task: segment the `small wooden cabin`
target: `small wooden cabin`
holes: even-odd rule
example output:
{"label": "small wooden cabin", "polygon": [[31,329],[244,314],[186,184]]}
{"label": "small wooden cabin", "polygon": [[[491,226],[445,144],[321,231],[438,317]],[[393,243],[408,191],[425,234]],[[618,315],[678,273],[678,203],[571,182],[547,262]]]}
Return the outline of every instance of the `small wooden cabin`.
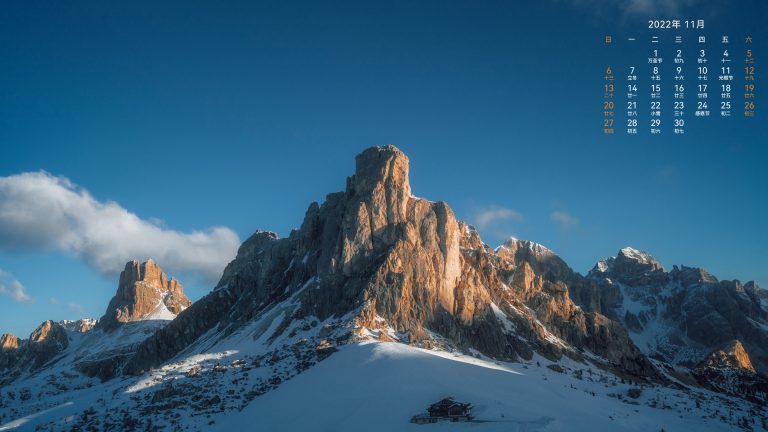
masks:
{"label": "small wooden cabin", "polygon": [[439,421],[444,420],[456,422],[461,421],[468,421],[472,419],[471,412],[472,404],[458,402],[451,398],[445,398],[431,405],[427,410],[428,414],[421,414],[413,417],[410,422],[417,423],[435,423]]}

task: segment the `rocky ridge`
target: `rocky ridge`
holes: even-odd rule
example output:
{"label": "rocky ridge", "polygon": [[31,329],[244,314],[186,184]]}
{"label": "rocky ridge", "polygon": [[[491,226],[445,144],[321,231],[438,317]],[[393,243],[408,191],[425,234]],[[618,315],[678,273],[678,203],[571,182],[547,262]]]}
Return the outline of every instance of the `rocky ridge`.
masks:
{"label": "rocky ridge", "polygon": [[644,353],[659,360],[691,368],[696,366],[710,353],[735,340],[744,347],[758,372],[765,374],[768,370],[768,315],[762,301],[765,292],[753,282],[721,281],[701,268],[675,266],[668,272],[647,253],[625,248],[614,257],[599,262],[587,275],[585,283],[572,285],[574,295],[585,309],[597,311],[622,323],[628,330],[631,337]]}
{"label": "rocky ridge", "polygon": [[744,398],[759,404],[765,404],[768,400],[768,379],[763,375],[757,373],[746,350],[740,341],[735,340],[728,343],[723,347],[712,352],[691,371],[701,385],[716,391]]}
{"label": "rocky ridge", "polygon": [[138,344],[174,318],[176,314],[191,304],[183,291],[182,285],[177,280],[168,278],[154,261],[150,260],[140,264],[136,261],[129,261],[120,276],[118,288],[103,317],[98,321],[93,319],[67,320],[56,322],[47,320],[32,332],[28,339],[22,340],[13,335],[5,334],[0,339],[0,382],[12,382],[27,373],[33,373],[58,361],[70,364],[70,368],[87,376],[107,379],[115,376],[120,365],[135,352]]}
{"label": "rocky ridge", "polygon": [[[491,357],[504,360],[530,359],[535,351],[554,359],[565,355],[580,358],[586,349],[624,373],[652,378],[656,371],[633,344],[621,326],[597,312],[585,312],[570,299],[567,281],[555,279],[543,261],[560,259],[538,247],[529,252],[525,242],[513,241],[498,253],[486,246],[472,227],[457,220],[447,204],[413,197],[408,179],[409,159],[394,146],[372,147],[357,156],[355,174],[347,179],[346,191],[329,194],[323,204],[311,203],[300,228],[283,240],[269,232],[257,232],[242,245],[235,260],[229,264],[215,290],[180,314],[176,320],[143,343],[125,366],[127,373],[140,373],[176,355],[213,328],[223,335],[231,334],[291,296],[298,296],[300,305],[277,329],[287,327],[291,321],[312,316],[321,320],[351,314],[360,334],[387,334],[391,328],[401,341],[420,346],[444,344],[463,350],[473,349]],[[563,263],[562,274],[570,276],[574,273]]]}
{"label": "rocky ridge", "polygon": [[12,334],[4,334],[0,340],[0,384],[11,381],[24,371],[36,371],[69,346],[69,340],[67,332],[61,324],[47,320],[34,330],[26,340],[21,340]]}

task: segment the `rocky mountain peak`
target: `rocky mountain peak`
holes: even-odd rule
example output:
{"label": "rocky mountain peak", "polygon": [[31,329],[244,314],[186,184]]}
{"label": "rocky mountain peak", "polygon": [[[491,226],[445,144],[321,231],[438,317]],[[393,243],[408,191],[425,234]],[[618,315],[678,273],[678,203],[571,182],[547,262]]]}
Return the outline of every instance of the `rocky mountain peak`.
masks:
{"label": "rocky mountain peak", "polygon": [[725,345],[722,349],[713,352],[702,362],[701,366],[718,369],[733,369],[742,370],[753,373],[756,372],[749,355],[740,340],[733,340]]}
{"label": "rocky mountain peak", "polygon": [[19,346],[19,338],[14,335],[7,333],[0,336],[0,349],[3,350],[17,349]]}
{"label": "rocky mountain peak", "polygon": [[47,320],[31,333],[27,345],[28,352],[33,364],[31,368],[35,369],[41,366],[69,345],[69,339],[63,326],[51,320]]}
{"label": "rocky mountain peak", "polygon": [[396,147],[391,145],[371,147],[356,156],[356,169],[352,181],[352,188],[357,195],[366,195],[386,190],[392,192],[401,192],[397,194],[408,198],[411,192],[409,181],[409,161],[406,155]]}
{"label": "rocky mountain peak", "polygon": [[572,273],[572,271],[566,263],[550,249],[536,242],[510,237],[503,245],[496,248],[495,253],[500,257],[508,260],[516,266],[528,265],[535,272],[544,275],[551,279],[569,279]]}
{"label": "rocky mountain peak", "polygon": [[50,320],[46,320],[31,333],[29,340],[31,344],[39,344],[47,341],[59,339],[60,340],[66,340],[66,334],[63,327],[59,324]]}
{"label": "rocky mountain peak", "polygon": [[753,366],[750,358],[743,345],[740,341],[736,340],[730,344],[726,347],[726,351],[730,357],[734,359],[738,367],[754,372],[755,372],[755,368]]}
{"label": "rocky mountain peak", "polygon": [[26,341],[20,341],[18,337],[10,334],[4,334],[0,339],[0,371],[10,369],[27,368],[31,370],[37,370],[69,346],[69,338],[63,326],[49,319],[35,329]]}
{"label": "rocky mountain peak", "polygon": [[683,265],[682,267],[674,266],[671,273],[672,277],[680,281],[684,284],[689,285],[705,283],[713,284],[718,282],[717,278],[702,268],[688,267]]}
{"label": "rocky mountain peak", "polygon": [[519,252],[536,255],[537,256],[550,256],[555,254],[550,249],[538,243],[531,241],[518,239],[514,237],[510,237],[498,250],[499,251],[505,249],[513,255],[515,255]]}
{"label": "rocky mountain peak", "polygon": [[173,278],[169,281],[158,265],[150,258],[145,262],[140,264],[138,261],[134,260],[127,263],[124,270],[120,276],[120,285],[126,285],[138,282],[143,282],[148,285],[160,287],[165,286],[172,281],[176,283]]}
{"label": "rocky mountain peak", "polygon": [[616,263],[631,263],[642,266],[648,271],[664,271],[663,266],[652,256],[649,253],[635,249],[631,247],[625,247],[620,250],[616,258]]}
{"label": "rocky mountain peak", "polygon": [[662,265],[652,256],[648,253],[631,247],[626,247],[621,249],[615,257],[610,257],[597,262],[588,275],[599,279],[609,277],[631,285],[638,285],[656,282],[657,280],[666,278],[666,274]]}
{"label": "rocky mountain peak", "polygon": [[119,285],[116,293],[110,302],[106,312],[97,325],[102,328],[109,329],[114,328],[122,323],[146,319],[155,319],[166,320],[170,319],[188,307],[191,303],[184,293],[181,283],[175,279],[167,277],[153,260],[150,259],[143,263],[134,260],[127,263],[119,279]]}
{"label": "rocky mountain peak", "polygon": [[12,367],[16,364],[20,347],[19,342],[19,338],[14,335],[5,333],[0,338],[0,372]]}
{"label": "rocky mountain peak", "polygon": [[[567,353],[579,357],[577,348],[589,350],[630,374],[647,377],[657,373],[618,324],[598,314],[582,312],[570,299],[567,285],[578,278],[567,265],[549,250],[533,242],[515,241],[497,254],[481,241],[475,230],[458,221],[448,204],[412,197],[408,179],[409,159],[394,146],[370,147],[356,157],[356,172],[348,178],[346,191],[328,194],[325,202],[310,204],[301,227],[282,239],[268,232],[257,232],[242,245],[235,260],[228,265],[216,289],[142,344],[122,369],[124,373],[139,374],[165,361],[215,327],[224,335],[237,332],[257,317],[277,316],[270,311],[285,310],[272,338],[278,338],[288,327],[310,317],[323,321],[338,318],[339,343],[375,335],[424,347],[447,345],[466,350],[473,349],[494,358],[508,360],[532,357],[534,350],[556,359]],[[355,330],[347,334],[346,325]]]}

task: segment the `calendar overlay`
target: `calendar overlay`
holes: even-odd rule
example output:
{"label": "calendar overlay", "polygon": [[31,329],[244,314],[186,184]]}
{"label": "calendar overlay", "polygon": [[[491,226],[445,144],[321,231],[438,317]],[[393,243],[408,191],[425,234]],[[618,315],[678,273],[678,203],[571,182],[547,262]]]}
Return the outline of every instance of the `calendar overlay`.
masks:
{"label": "calendar overlay", "polygon": [[[704,33],[705,24],[703,20],[648,20],[648,30],[641,37],[605,35],[603,42],[609,53],[625,54],[624,58],[604,65],[603,74],[602,126],[604,134],[685,134],[688,127],[695,127],[696,122],[714,116],[725,118],[739,116],[754,118],[758,109],[754,91],[758,85],[753,36],[749,34],[724,34],[713,37],[711,33]],[[625,58],[628,53],[632,59]]]}

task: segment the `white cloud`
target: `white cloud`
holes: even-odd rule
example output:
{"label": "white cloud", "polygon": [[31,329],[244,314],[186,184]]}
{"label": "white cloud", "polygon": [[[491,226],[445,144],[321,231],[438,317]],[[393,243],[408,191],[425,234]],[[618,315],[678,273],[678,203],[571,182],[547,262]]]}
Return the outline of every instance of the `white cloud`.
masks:
{"label": "white cloud", "polygon": [[100,202],[65,177],[57,177],[45,172],[30,172],[0,178],[0,250],[56,250],[74,254],[100,273],[115,274],[122,270],[126,262],[132,259],[144,260],[151,257],[167,272],[187,272],[199,275],[212,282],[217,280],[226,264],[235,256],[240,240],[235,232],[225,227],[213,227],[203,231],[181,232],[165,228],[156,221],[142,219],[114,202]]}
{"label": "white cloud", "polygon": [[20,303],[27,303],[32,301],[32,299],[27,293],[23,285],[9,273],[0,269],[0,294],[7,296]]}
{"label": "white cloud", "polygon": [[523,221],[523,215],[514,210],[495,206],[490,208],[482,210],[475,215],[474,220],[475,224],[478,229],[484,229],[494,222],[502,220]]}
{"label": "white cloud", "polygon": [[566,212],[562,211],[553,211],[550,216],[550,220],[558,224],[562,230],[567,231],[571,230],[576,229],[580,226],[580,222],[577,218]]}

